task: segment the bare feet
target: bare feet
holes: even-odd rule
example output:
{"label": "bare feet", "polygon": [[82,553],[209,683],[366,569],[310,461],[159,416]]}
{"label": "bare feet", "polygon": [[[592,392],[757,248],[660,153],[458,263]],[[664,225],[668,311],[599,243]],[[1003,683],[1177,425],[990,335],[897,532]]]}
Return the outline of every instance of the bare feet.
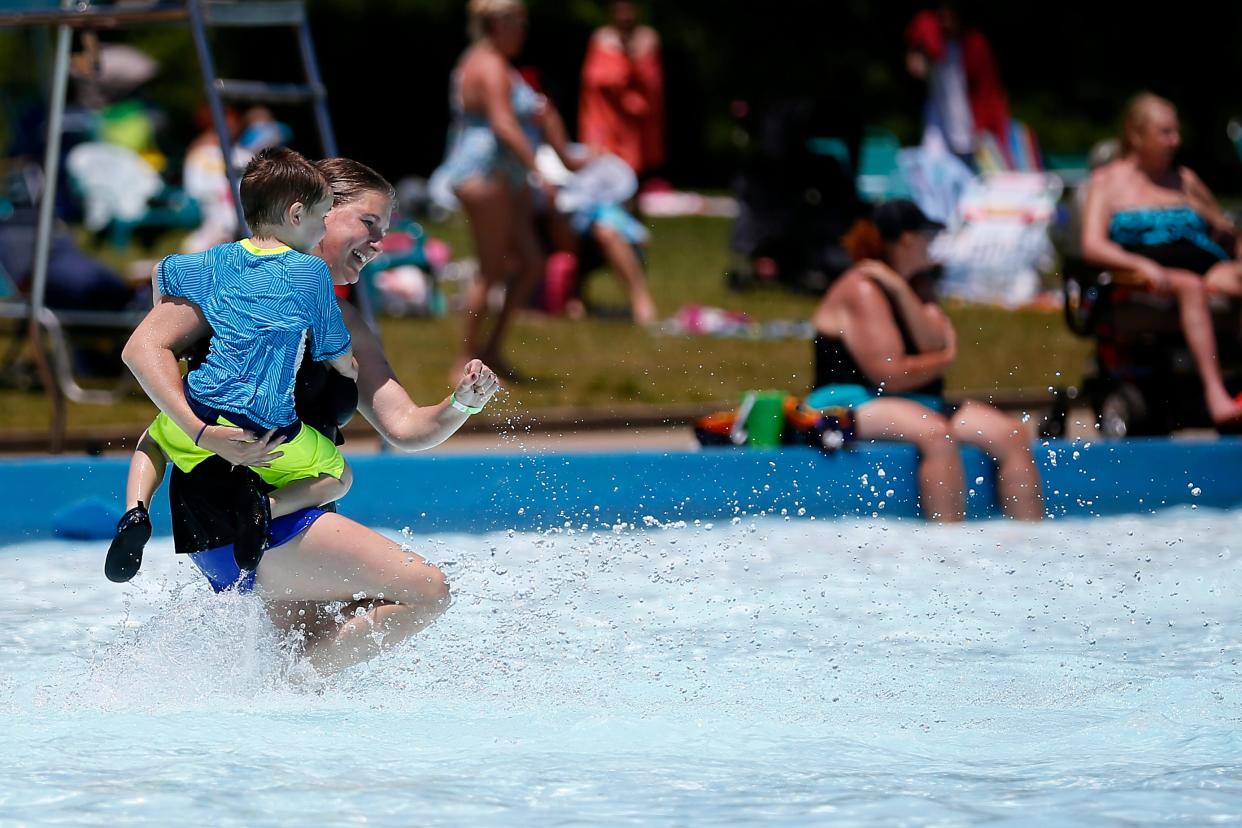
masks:
{"label": "bare feet", "polygon": [[1231,398],[1225,393],[1209,394],[1207,401],[1209,414],[1213,422],[1217,425],[1233,425],[1242,422],[1242,393]]}
{"label": "bare feet", "polygon": [[631,298],[632,314],[635,323],[644,327],[649,326],[658,321],[658,313],[652,297],[645,290],[633,294]]}
{"label": "bare feet", "polygon": [[585,305],[581,299],[573,298],[566,301],[564,308],[565,317],[573,321],[580,321],[586,318],[587,312]]}

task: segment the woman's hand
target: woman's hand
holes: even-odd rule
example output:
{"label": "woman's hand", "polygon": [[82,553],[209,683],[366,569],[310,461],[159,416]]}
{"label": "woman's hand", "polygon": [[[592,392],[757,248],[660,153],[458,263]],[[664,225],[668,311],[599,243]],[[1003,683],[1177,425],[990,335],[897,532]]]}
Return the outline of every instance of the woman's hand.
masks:
{"label": "woman's hand", "polygon": [[645,95],[640,92],[629,90],[622,94],[621,99],[621,105],[626,114],[634,118],[639,118],[646,117],[650,110],[650,105]]}
{"label": "woman's hand", "polygon": [[858,268],[861,272],[881,285],[893,291],[910,290],[908,281],[885,263],[878,260],[864,260],[858,264]]}
{"label": "woman's hand", "polygon": [[946,319],[943,328],[943,335],[945,342],[945,346],[942,352],[945,356],[946,360],[946,366],[951,364],[955,361],[957,354],[957,341],[956,332],[952,324]]}
{"label": "woman's hand", "polygon": [[238,428],[210,424],[203,432],[197,443],[200,447],[221,457],[231,464],[237,466],[242,465],[250,467],[266,467],[282,453],[273,451],[284,442],[283,438],[273,439],[274,430],[268,432],[260,438],[248,431]]}
{"label": "woman's hand", "polygon": [[483,407],[500,388],[499,382],[494,372],[481,361],[476,359],[470,361],[464,368],[462,379],[454,391],[454,395],[458,402],[468,407]]}
{"label": "woman's hand", "polygon": [[588,147],[584,151],[577,153],[566,153],[566,156],[561,159],[566,168],[571,172],[577,173],[599,157],[599,153],[594,148]]}
{"label": "woman's hand", "polygon": [[528,185],[533,193],[538,193],[545,201],[547,205],[554,206],[557,195],[559,191],[557,187],[542,176],[542,174],[536,169],[528,173],[527,179]]}
{"label": "woman's hand", "polygon": [[1165,269],[1149,259],[1146,263],[1136,269],[1136,271],[1153,290],[1164,292],[1168,291],[1170,287],[1170,281]]}

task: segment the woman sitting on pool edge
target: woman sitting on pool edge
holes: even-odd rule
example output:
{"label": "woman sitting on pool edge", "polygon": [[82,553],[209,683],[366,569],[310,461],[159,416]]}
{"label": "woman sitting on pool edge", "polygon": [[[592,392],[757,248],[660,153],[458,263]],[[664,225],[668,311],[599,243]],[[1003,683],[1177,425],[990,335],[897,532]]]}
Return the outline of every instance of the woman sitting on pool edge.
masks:
{"label": "woman sitting on pool edge", "polygon": [[910,201],[894,200],[877,206],[872,220],[859,220],[843,241],[856,264],[833,283],[814,312],[815,386],[806,403],[814,408],[851,407],[858,439],[912,442],[919,450],[918,483],[920,505],[925,518],[947,522],[965,519],[964,476],[957,443],[976,445],[997,463],[997,488],[1002,509],[1008,517],[1036,521],[1043,517],[1042,492],[1029,444],[1020,423],[983,402],[968,401],[953,409],[943,399],[944,373],[956,358],[956,336],[951,322],[931,296],[929,247],[932,235],[941,228]]}
{"label": "woman sitting on pool edge", "polygon": [[[274,536],[256,571],[236,586],[253,590],[264,600],[273,623],[282,630],[303,632],[305,656],[316,669],[330,673],[367,659],[413,635],[441,615],[449,604],[449,587],[440,569],[384,536],[335,512],[308,508],[274,521]],[[258,476],[240,467],[270,463],[277,443],[241,430],[211,425],[204,430],[200,444],[220,457],[205,461],[188,474],[172,469],[169,492],[177,552],[198,553],[193,557],[216,590],[230,587],[241,574],[232,563],[232,497],[221,483],[234,474],[254,483]],[[453,434],[470,415],[461,409],[478,410],[496,390],[495,375],[477,359],[469,363],[455,392],[462,405],[455,408],[451,395],[436,405],[416,406],[396,377],[377,339],[352,303],[340,302],[358,365],[357,407],[385,440],[404,451],[417,451],[437,445]],[[392,212],[394,189],[380,174],[346,158],[316,162],[332,187],[334,205],[326,217],[326,236],[313,252],[325,261],[337,284],[355,284],[364,265],[377,255]],[[123,357],[151,399],[182,429],[203,429],[186,400],[176,355],[211,333],[199,309],[189,301],[165,296],[133,333]],[[340,420],[342,391],[300,376],[296,398],[299,416],[335,436],[335,422]]]}

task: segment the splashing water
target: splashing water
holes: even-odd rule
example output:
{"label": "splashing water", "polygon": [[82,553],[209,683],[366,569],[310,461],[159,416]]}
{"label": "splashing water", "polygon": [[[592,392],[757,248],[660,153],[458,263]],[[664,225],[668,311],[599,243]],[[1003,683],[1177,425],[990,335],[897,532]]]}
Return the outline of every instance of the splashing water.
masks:
{"label": "splashing water", "polygon": [[1148,517],[1022,525],[998,521],[946,528],[904,522],[736,521],[730,525],[681,524],[409,539],[451,576],[456,603],[438,624],[386,655],[327,682],[310,681],[253,596],[213,595],[165,541],[151,544],[141,576],[125,588],[107,583],[100,573],[105,544],[28,544],[0,549],[0,573],[10,590],[0,605],[0,721],[10,746],[0,760],[0,822],[284,824],[291,822],[450,825],[649,821],[702,824],[742,821],[951,824],[1048,815],[1093,824],[1156,820],[1193,824],[1240,817],[1239,574],[1233,550],[1242,548],[1238,514],[1190,510]]}

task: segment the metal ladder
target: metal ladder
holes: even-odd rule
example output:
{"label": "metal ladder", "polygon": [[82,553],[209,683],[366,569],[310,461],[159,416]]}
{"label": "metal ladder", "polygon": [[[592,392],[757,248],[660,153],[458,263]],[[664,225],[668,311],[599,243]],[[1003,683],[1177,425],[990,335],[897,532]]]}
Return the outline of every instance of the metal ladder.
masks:
{"label": "metal ladder", "polygon": [[[28,319],[29,337],[42,382],[49,395],[51,406],[49,450],[56,454],[63,450],[66,425],[66,402],[110,404],[122,398],[133,385],[127,372],[114,387],[104,390],[82,388],[74,374],[66,327],[131,331],[145,314],[90,311],[54,311],[46,306],[45,300],[69,70],[72,29],[113,29],[146,25],[188,24],[192,32],[205,91],[233,193],[239,190],[239,172],[232,163],[234,145],[224,115],[224,100],[279,103],[311,103],[324,157],[337,156],[337,148],[303,0],[185,0],[181,2],[158,2],[136,6],[91,5],[90,0],[61,0],[59,8],[0,11],[0,28],[57,27],[44,168],[44,182],[39,209],[30,301],[0,305],[0,317]],[[295,28],[305,75],[305,83],[281,84],[218,78],[208,35],[209,28]],[[357,292],[364,318],[374,327],[374,318],[364,289]],[[235,198],[239,233],[248,232],[239,200]]]}
{"label": "metal ladder", "polygon": [[[311,104],[324,158],[337,157],[338,150],[327,104],[327,92],[322,80],[307,18],[304,0],[185,0],[215,131],[226,160],[226,169],[233,192],[238,193],[240,184],[239,171],[233,164],[233,143],[228,131],[223,108],[225,101],[258,103]],[[227,79],[218,77],[207,33],[209,28],[295,28],[305,79],[303,83],[272,83],[264,81]],[[366,325],[378,332],[374,311],[366,287],[359,284],[353,294]],[[244,235],[248,233],[239,198],[234,203],[240,232]]]}
{"label": "metal ladder", "polygon": [[[337,156],[337,147],[327,106],[327,92],[321,80],[303,0],[186,0],[185,4],[214,125],[226,162],[229,179],[235,194],[239,188],[239,172],[233,164],[233,141],[225,123],[224,101],[280,103],[311,103],[324,157]],[[305,79],[305,83],[270,83],[262,81],[225,79],[218,77],[208,37],[208,28],[292,28],[296,30]],[[238,226],[246,233],[246,225],[239,200],[235,199]]]}

